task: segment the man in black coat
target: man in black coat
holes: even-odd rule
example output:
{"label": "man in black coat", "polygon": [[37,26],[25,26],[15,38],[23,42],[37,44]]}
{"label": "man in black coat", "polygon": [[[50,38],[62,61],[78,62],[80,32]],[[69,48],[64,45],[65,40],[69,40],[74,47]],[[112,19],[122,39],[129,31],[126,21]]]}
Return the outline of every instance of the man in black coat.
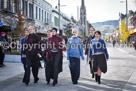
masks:
{"label": "man in black coat", "polygon": [[[85,55],[87,55],[87,63],[88,61],[88,57],[89,53],[88,55],[90,46],[91,43],[90,43],[93,38],[94,40],[95,36],[95,29],[92,27],[90,27],[89,32],[90,30],[90,35],[88,37],[86,41],[85,51]],[[92,73],[92,78],[94,78],[94,75],[92,69],[92,63],[93,62],[89,61],[90,69],[91,75]]]}
{"label": "man in black coat", "polygon": [[0,39],[0,67],[5,67],[7,65],[4,64],[5,50],[6,46],[8,46],[8,43],[5,37],[6,35],[6,33],[5,32],[1,32]]}

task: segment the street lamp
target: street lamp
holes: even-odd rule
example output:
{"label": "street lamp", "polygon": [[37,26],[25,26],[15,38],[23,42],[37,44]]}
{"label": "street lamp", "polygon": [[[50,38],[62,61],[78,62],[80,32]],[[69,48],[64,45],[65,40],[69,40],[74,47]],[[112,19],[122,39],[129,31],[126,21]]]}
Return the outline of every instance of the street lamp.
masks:
{"label": "street lamp", "polygon": [[58,27],[59,31],[59,35],[61,36],[60,24],[60,0],[58,0],[58,4],[59,14],[59,20],[58,25],[59,23],[59,29]]}
{"label": "street lamp", "polygon": [[60,7],[63,6],[67,6],[65,5],[60,5],[60,0],[58,0],[58,6],[59,16],[59,20],[58,25],[59,23],[59,29],[58,27],[59,31],[59,35],[62,36],[62,30],[60,28],[60,14],[61,16],[60,11]]}

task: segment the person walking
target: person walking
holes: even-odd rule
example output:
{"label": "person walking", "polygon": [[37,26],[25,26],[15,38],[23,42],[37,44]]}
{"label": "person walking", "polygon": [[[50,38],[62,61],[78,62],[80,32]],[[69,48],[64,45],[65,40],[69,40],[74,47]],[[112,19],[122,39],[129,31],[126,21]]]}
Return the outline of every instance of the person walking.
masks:
{"label": "person walking", "polygon": [[116,40],[114,38],[113,42],[113,46],[114,48],[116,44]]}
{"label": "person walking", "polygon": [[[90,27],[89,32],[90,30],[90,35],[88,37],[86,41],[85,51],[85,55],[87,55],[87,63],[88,61],[88,54],[89,50],[88,52],[90,45],[90,41],[95,38],[95,29],[92,27]],[[92,75],[92,78],[94,78],[94,74],[92,68],[92,63],[93,62],[89,61],[90,71]]]}
{"label": "person walking", "polygon": [[1,32],[0,41],[0,67],[5,67],[6,65],[4,63],[5,54],[5,50],[8,45],[8,43],[5,36],[6,36],[6,33],[5,32]]}
{"label": "person walking", "polygon": [[52,30],[48,30],[47,33],[48,38],[46,40],[46,54],[45,52],[44,56],[46,59],[44,66],[45,64],[45,75],[47,83],[48,85],[50,83],[50,79],[53,79],[53,72],[52,74],[53,70],[52,72],[53,68],[53,65],[52,67],[53,63],[50,59],[51,59],[50,55],[51,57],[51,52],[49,52],[49,46],[50,48],[49,44],[49,40],[52,36]]}
{"label": "person walking", "polygon": [[25,41],[25,39],[29,34],[28,30],[26,28],[25,33],[25,37],[21,39],[21,61],[23,65],[24,69],[25,72],[26,70],[26,55],[24,54],[23,56],[23,45]]}
{"label": "person walking", "polygon": [[29,26],[28,28],[29,34],[25,39],[24,45],[26,46],[22,49],[24,49],[23,51],[23,55],[26,55],[26,70],[24,76],[23,80],[24,78],[24,83],[27,85],[29,85],[30,79],[30,69],[32,66],[32,71],[34,79],[34,83],[37,83],[39,79],[38,77],[38,73],[39,67],[41,67],[40,61],[39,59],[39,55],[41,52],[41,48],[39,48],[40,42],[39,44],[40,40],[39,36],[35,34],[35,30],[33,26]]}
{"label": "person walking", "polygon": [[109,55],[107,50],[105,41],[102,39],[101,38],[101,32],[100,31],[96,31],[95,34],[95,39],[91,40],[91,47],[89,51],[89,56],[91,63],[92,61],[92,66],[94,74],[95,74],[95,79],[97,83],[98,81],[98,84],[101,84],[101,72],[106,73],[107,71],[107,60],[109,59]]}
{"label": "person walking", "polygon": [[[27,55],[23,54],[23,45],[25,41],[26,37],[30,34],[29,33],[27,29],[25,31],[25,37],[21,39],[21,61],[23,65],[24,70],[26,73],[26,56]],[[23,82],[25,82],[25,79],[23,79]],[[25,78],[25,77],[24,76],[24,78]]]}
{"label": "person walking", "polygon": [[49,45],[50,45],[52,46],[48,48],[47,53],[47,61],[50,61],[50,66],[49,64],[50,68],[50,72],[49,72],[51,77],[50,76],[48,80],[47,78],[47,82],[49,85],[50,81],[50,78],[54,78],[53,79],[53,86],[55,86],[58,82],[58,75],[61,71],[62,73],[62,66],[63,54],[63,50],[61,49],[63,49],[61,45],[62,41],[62,38],[61,37],[57,35],[57,30],[58,29],[54,28],[52,30],[52,36],[53,37],[49,38]]}
{"label": "person walking", "polygon": [[78,37],[77,36],[78,32],[77,29],[73,29],[72,32],[73,36],[68,40],[68,42],[67,46],[68,44],[67,49],[67,60],[69,60],[69,65],[71,76],[71,77],[73,84],[78,84],[78,80],[80,76],[80,58],[81,56],[82,60],[84,60],[83,49],[82,45],[83,46],[81,39]]}

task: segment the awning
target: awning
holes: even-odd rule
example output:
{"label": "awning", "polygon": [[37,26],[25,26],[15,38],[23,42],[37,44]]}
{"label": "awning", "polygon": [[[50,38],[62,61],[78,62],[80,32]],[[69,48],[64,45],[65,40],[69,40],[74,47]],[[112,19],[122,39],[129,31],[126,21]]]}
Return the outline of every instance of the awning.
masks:
{"label": "awning", "polygon": [[10,32],[11,31],[11,27],[9,26],[7,26],[3,25],[5,26],[0,26],[0,32]]}

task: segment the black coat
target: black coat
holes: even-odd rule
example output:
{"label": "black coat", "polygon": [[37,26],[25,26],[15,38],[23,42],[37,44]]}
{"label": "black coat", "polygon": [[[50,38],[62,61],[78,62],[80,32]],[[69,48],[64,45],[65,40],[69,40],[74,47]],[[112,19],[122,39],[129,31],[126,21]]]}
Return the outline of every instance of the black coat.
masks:
{"label": "black coat", "polygon": [[91,40],[95,38],[95,36],[89,36],[86,41],[85,54],[86,55],[88,55],[89,48],[88,44],[89,45]]}
{"label": "black coat", "polygon": [[26,54],[26,60],[27,58],[30,62],[32,66],[36,66],[41,67],[40,59],[38,55],[37,56],[38,53],[41,54],[41,48],[40,37],[38,35],[34,34],[29,34],[26,38],[24,44],[25,45],[27,45],[27,49],[26,47],[22,47],[25,48],[23,50],[23,54]]}

